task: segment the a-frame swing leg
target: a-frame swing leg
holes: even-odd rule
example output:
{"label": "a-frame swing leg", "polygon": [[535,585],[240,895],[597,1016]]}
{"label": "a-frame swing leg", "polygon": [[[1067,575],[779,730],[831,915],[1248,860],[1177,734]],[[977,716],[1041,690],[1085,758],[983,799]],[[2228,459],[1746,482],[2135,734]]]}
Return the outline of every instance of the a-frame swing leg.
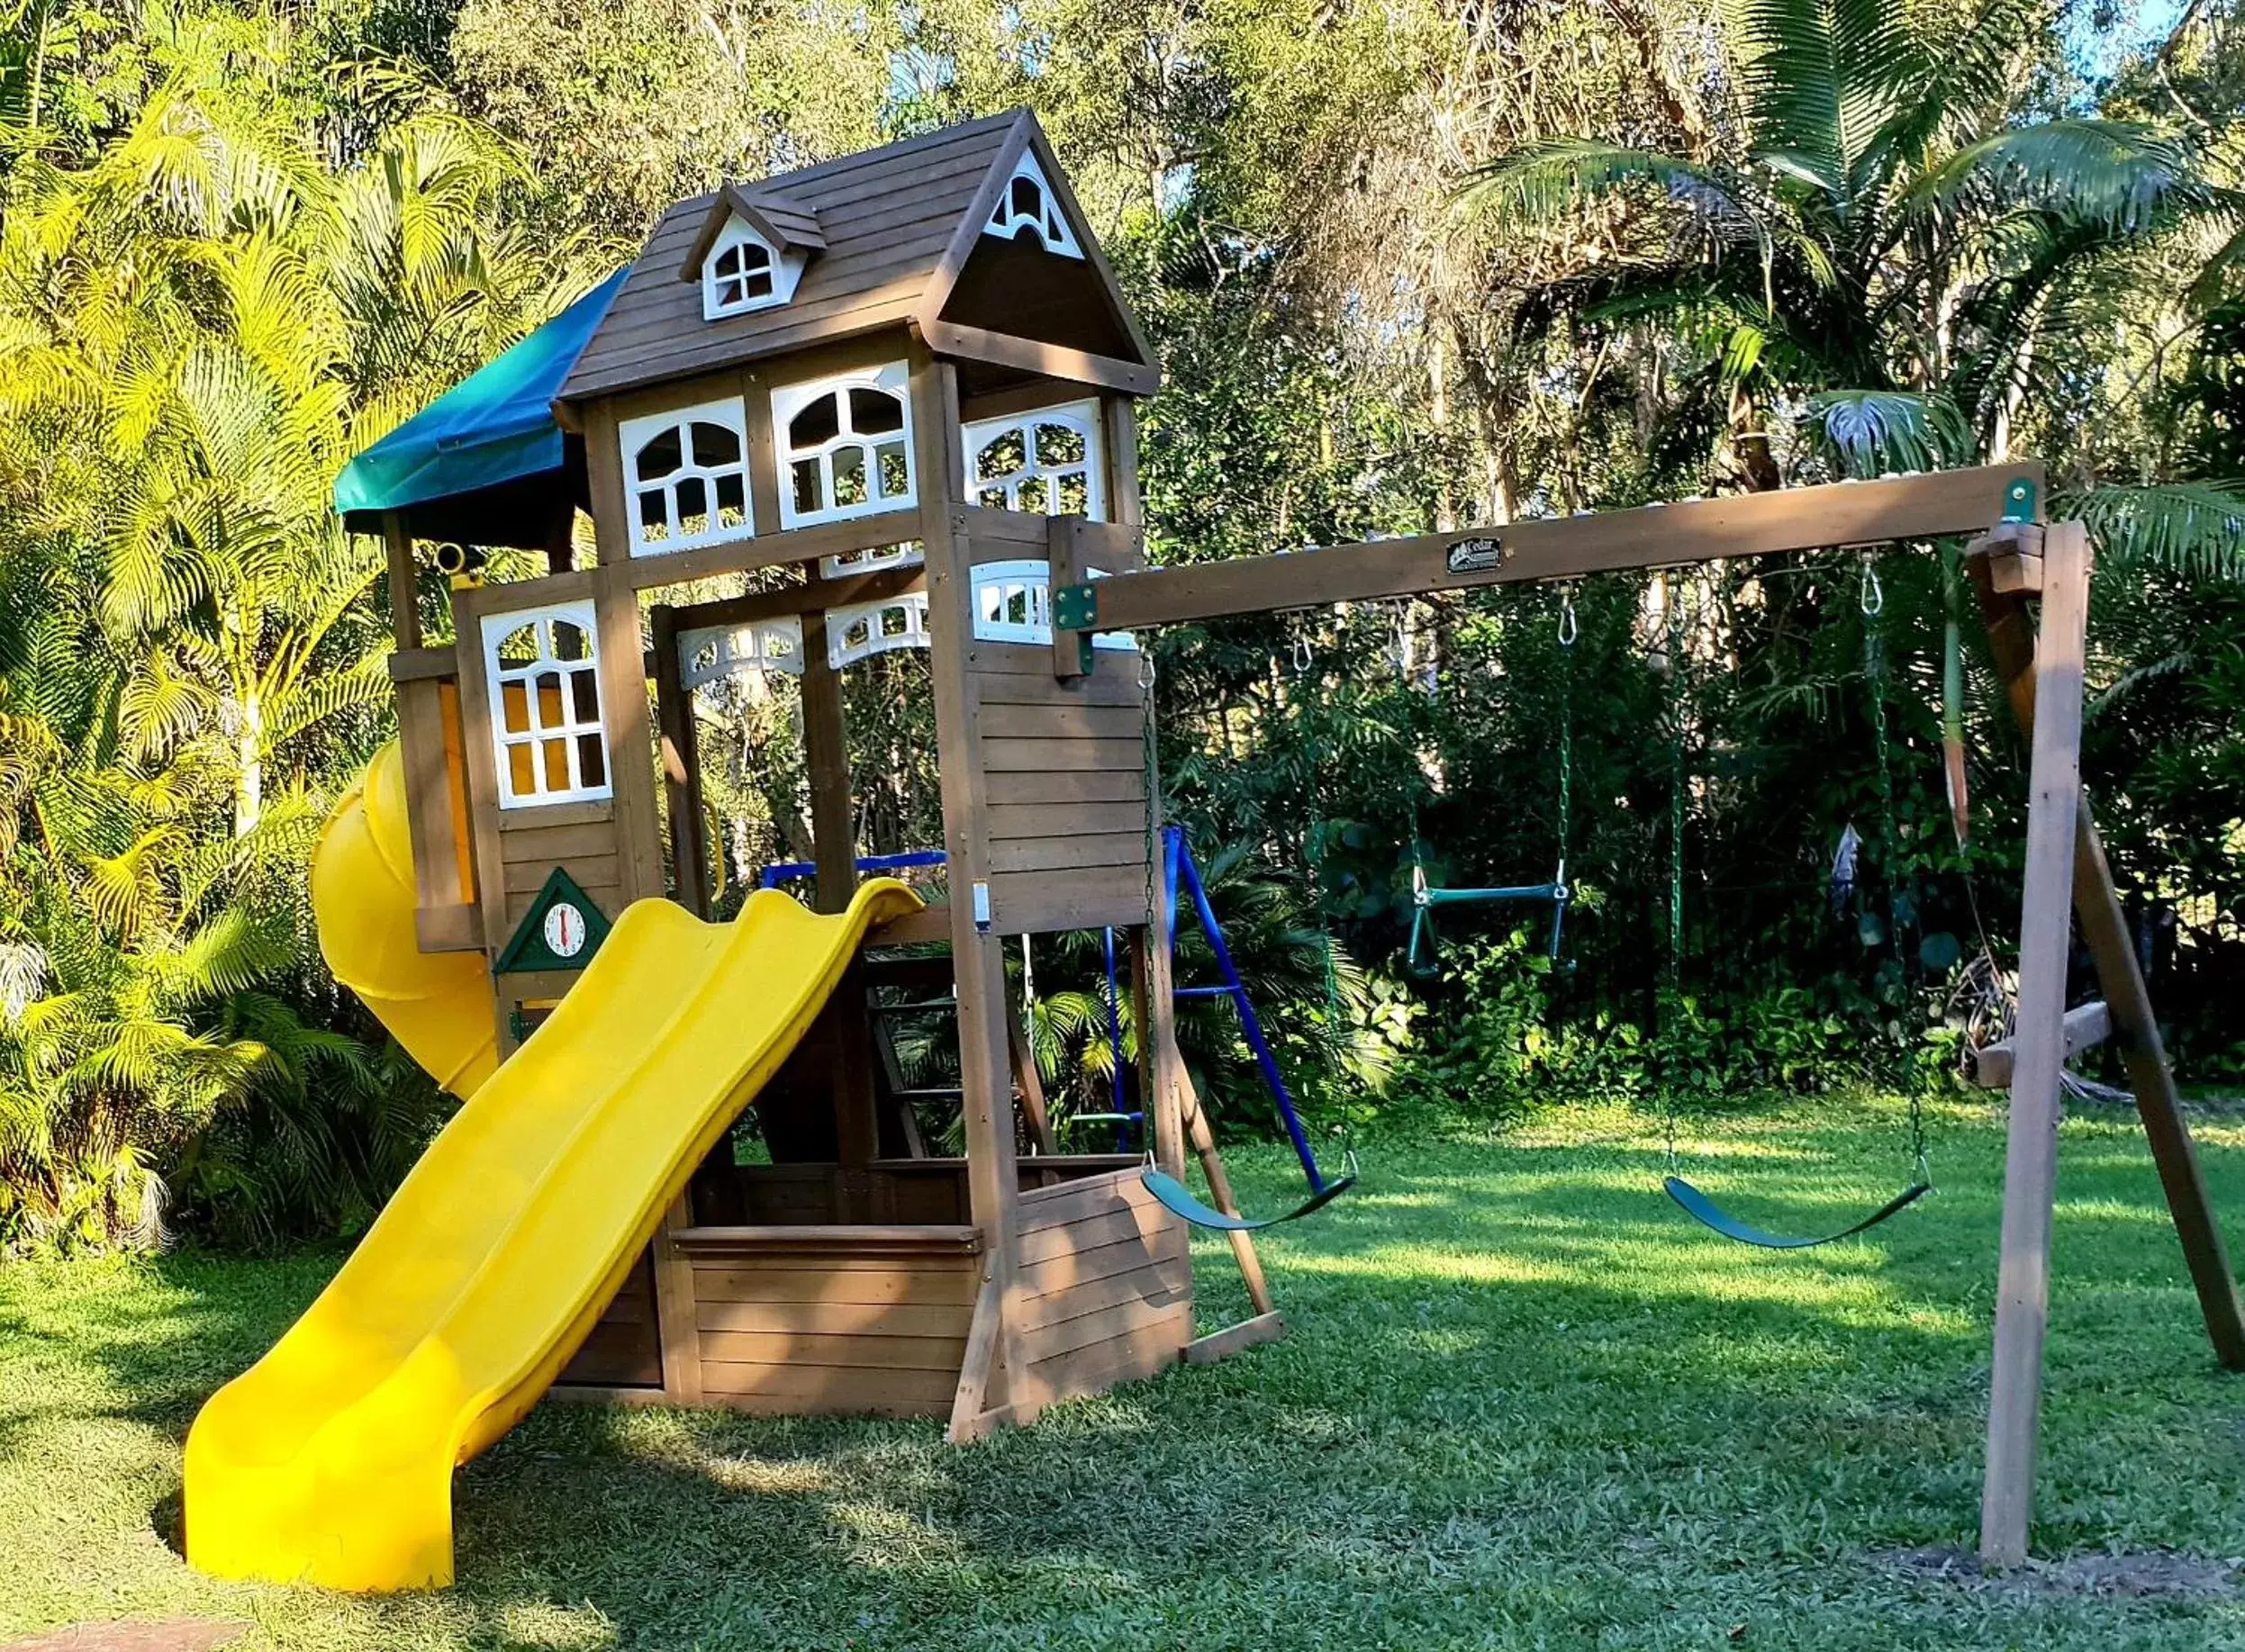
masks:
{"label": "a-frame swing leg", "polygon": [[2043,533],[2041,634],[2038,644],[2019,593],[1997,591],[1986,555],[1973,558],[1973,573],[1996,664],[2031,742],[2030,802],[1999,1276],[1980,1551],[1985,1564],[2013,1566],[2026,1559],[2032,1520],[2064,1043],[2065,991],[2073,907],[2095,960],[2213,1342],[2225,1365],[2245,1364],[2245,1323],[2142,979],[2079,780],[2079,748],[2090,560],[2086,528],[2068,522]]}

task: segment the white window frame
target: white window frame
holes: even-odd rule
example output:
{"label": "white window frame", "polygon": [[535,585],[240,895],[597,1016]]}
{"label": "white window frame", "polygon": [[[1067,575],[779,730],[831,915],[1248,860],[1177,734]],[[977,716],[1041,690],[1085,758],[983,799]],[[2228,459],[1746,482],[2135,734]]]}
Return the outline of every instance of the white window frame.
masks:
{"label": "white window frame", "polygon": [[[720,232],[704,258],[701,269],[702,311],[706,321],[782,306],[792,301],[808,259],[803,254],[779,248],[737,216],[732,216]],[[767,255],[773,290],[766,294],[729,301],[723,293],[728,278],[718,274],[718,264],[724,255],[745,245],[758,248]]]}
{"label": "white window frame", "polygon": [[928,627],[928,597],[925,591],[914,591],[888,599],[828,609],[826,615],[829,669],[837,671],[882,653],[931,646]]}
{"label": "white window frame", "polygon": [[[1025,151],[1013,168],[982,232],[1004,239],[1013,239],[1024,225],[1034,229],[1043,245],[1051,253],[1081,260],[1086,256],[1052,185],[1032,151]],[[1034,183],[1038,193],[1039,209],[1033,212],[1017,210],[1014,201],[1014,183],[1025,177]]]}
{"label": "white window frame", "polygon": [[[963,427],[965,498],[970,504],[983,504],[982,495],[995,487],[1004,489],[1006,510],[1054,516],[1059,479],[1080,471],[1085,475],[1086,518],[1098,521],[1107,520],[1105,459],[1100,409],[1096,400],[1082,400],[968,423]],[[1036,450],[1035,428],[1040,424],[1058,424],[1074,431],[1084,439],[1084,460],[1054,465],[1041,460]],[[987,483],[977,479],[980,455],[1006,435],[1018,432],[1021,438],[1025,465],[1003,478]],[[1023,504],[1023,494],[1041,483],[1039,502]]]}
{"label": "white window frame", "polygon": [[[494,765],[501,808],[510,809],[578,801],[603,800],[612,797],[613,757],[606,740],[599,667],[599,639],[593,604],[588,600],[483,615],[480,620]],[[536,626],[539,657],[525,665],[503,665],[499,658],[502,644],[525,626]],[[543,724],[535,678],[548,672],[559,673],[562,721],[549,727]],[[557,737],[562,741],[570,783],[562,789],[545,789],[541,743]],[[583,661],[561,661],[555,653],[552,627],[557,621],[577,626],[585,636],[587,653]],[[588,734],[598,739],[603,779],[595,786],[584,783],[578,740]],[[530,727],[511,733],[506,725],[505,688],[521,684]],[[518,745],[530,748],[534,790],[518,793],[508,753]],[[595,711],[590,722],[575,717],[573,677],[589,674],[594,685]]]}
{"label": "white window frame", "polygon": [[[1021,559],[974,564],[970,570],[973,636],[976,640],[1050,646],[1054,640],[1050,605],[1050,563],[1046,560]],[[1092,639],[1095,649],[1136,652],[1139,644],[1131,631],[1095,632]],[[1090,580],[1107,577],[1105,570],[1091,569],[1085,572]],[[1018,608],[1021,617],[1016,618],[1009,610]]]}
{"label": "white window frame", "polygon": [[[804,668],[801,623],[799,616],[788,615],[756,621],[745,626],[723,626],[683,631],[677,636],[682,689],[692,690],[742,672],[801,675]],[[713,651],[711,664],[698,666],[695,660],[706,647]]]}
{"label": "white window frame", "polygon": [[[774,435],[783,529],[871,516],[917,508],[917,467],[907,362],[898,362],[777,388],[772,393]],[[834,458],[851,447],[863,453],[867,498],[853,505],[828,504],[805,512],[795,502],[794,467],[799,461],[815,461],[819,466],[822,499],[831,501],[834,496]],[[902,416],[901,429],[875,437],[859,436],[849,428],[849,390],[869,388],[896,398]],[[790,431],[794,417],[828,393],[837,397],[837,434],[817,445],[800,448],[792,446]],[[905,463],[905,486],[901,495],[882,493],[876,448],[901,442]]]}
{"label": "white window frame", "polygon": [[[634,558],[661,556],[691,548],[755,537],[756,530],[745,402],[738,396],[619,420],[618,439],[623,478],[630,555]],[[657,480],[643,481],[638,472],[638,453],[652,439],[674,428],[680,435],[682,467]],[[737,465],[698,464],[693,452],[692,426],[697,422],[721,426],[735,437],[739,457]],[[691,536],[681,533],[677,485],[686,479],[700,479],[705,487],[708,525],[702,532]],[[641,495],[659,489],[664,494],[669,537],[652,542],[642,539]],[[743,519],[738,526],[719,524],[716,496],[718,480],[738,474],[741,483]]]}

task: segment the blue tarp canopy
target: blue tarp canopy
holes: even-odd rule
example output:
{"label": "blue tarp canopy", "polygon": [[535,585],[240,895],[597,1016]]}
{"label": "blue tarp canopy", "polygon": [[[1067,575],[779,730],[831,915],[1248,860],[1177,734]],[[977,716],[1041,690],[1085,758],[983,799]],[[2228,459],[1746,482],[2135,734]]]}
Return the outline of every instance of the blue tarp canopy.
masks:
{"label": "blue tarp canopy", "polygon": [[349,462],[332,491],[335,507],[353,530],[376,531],[385,512],[401,512],[414,537],[487,545],[545,546],[575,507],[586,501],[582,441],[561,430],[550,403],[629,272],[623,269]]}

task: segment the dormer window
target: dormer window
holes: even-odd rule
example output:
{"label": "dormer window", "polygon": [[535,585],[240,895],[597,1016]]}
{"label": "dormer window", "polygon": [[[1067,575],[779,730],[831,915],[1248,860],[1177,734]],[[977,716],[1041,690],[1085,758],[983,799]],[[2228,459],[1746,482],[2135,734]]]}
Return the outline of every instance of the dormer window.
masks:
{"label": "dormer window", "polygon": [[779,305],[791,298],[802,262],[778,252],[748,226],[735,218],[720,233],[702,268],[704,320],[715,320]]}
{"label": "dormer window", "polygon": [[1051,253],[1079,259],[1085,257],[1058,200],[1033,153],[1025,151],[1017,164],[985,226],[985,232],[1003,239],[1017,239],[1023,232],[1033,233]]}
{"label": "dormer window", "polygon": [[798,203],[767,192],[749,192],[730,185],[716,194],[678,272],[682,280],[702,286],[703,319],[711,321],[787,304],[792,299],[807,265],[826,245],[815,212]]}

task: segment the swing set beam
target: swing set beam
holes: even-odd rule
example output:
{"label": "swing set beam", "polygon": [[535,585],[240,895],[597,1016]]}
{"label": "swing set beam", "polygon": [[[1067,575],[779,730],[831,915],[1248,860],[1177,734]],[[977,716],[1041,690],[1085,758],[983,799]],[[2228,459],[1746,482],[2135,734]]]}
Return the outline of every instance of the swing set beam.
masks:
{"label": "swing set beam", "polygon": [[[1995,659],[2032,747],[2017,1025],[2009,1046],[2009,1121],[1980,1549],[1984,1564],[2015,1566],[2028,1555],[2035,1476],[2063,1062],[2070,1050],[2064,997],[2074,918],[2088,947],[2214,1352],[2223,1368],[2245,1370],[2245,1313],[2080,778],[2079,757],[2089,558],[2086,530],[2078,522],[2042,527],[2043,468],[2022,463],[1712,499],[1117,574],[1096,582],[1054,585],[1055,674],[1067,675],[1093,630],[1140,630],[1199,620],[1837,547],[1971,536],[1970,564]],[[2027,604],[2040,597],[2040,625]]]}
{"label": "swing set beam", "polygon": [[2045,474],[2040,463],[2018,464],[1734,495],[1483,528],[1133,572],[1055,589],[1053,600],[1057,654],[1068,631],[1133,630],[1241,614],[1272,612],[1513,583],[1566,581],[1594,574],[1867,544],[1980,534],[2000,520],[2038,520]]}

